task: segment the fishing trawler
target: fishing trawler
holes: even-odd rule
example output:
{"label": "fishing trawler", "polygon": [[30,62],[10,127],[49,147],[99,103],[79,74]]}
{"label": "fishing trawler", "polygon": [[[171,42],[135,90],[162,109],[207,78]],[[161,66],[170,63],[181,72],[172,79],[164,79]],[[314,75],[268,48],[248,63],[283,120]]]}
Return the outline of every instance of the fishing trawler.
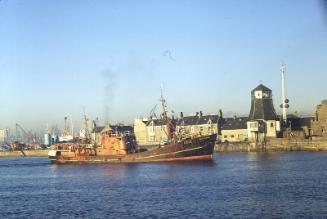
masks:
{"label": "fishing trawler", "polygon": [[199,135],[195,136],[190,136],[182,138],[176,136],[173,124],[171,118],[168,117],[168,112],[166,102],[161,91],[161,98],[160,98],[163,111],[162,118],[165,122],[166,132],[168,139],[165,145],[160,145],[156,148],[151,150],[142,150],[138,148],[134,136],[117,132],[118,131],[108,126],[101,134],[101,144],[97,145],[84,143],[71,143],[57,144],[52,146],[52,150],[49,151],[49,158],[51,162],[60,164],[71,163],[126,163],[149,162],[177,161],[184,160],[211,160],[214,152],[214,145],[216,140],[217,134],[213,134],[204,136]]}

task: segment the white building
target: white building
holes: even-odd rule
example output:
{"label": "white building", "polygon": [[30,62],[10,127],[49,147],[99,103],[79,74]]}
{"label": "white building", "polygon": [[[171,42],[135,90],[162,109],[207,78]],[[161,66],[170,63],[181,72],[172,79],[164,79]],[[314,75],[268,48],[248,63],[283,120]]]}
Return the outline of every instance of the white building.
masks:
{"label": "white building", "polygon": [[8,129],[2,129],[4,128],[0,129],[0,142],[3,142],[7,140],[8,138],[9,133]]}
{"label": "white building", "polygon": [[247,127],[249,140],[257,142],[261,142],[270,137],[277,137],[278,132],[280,132],[280,122],[277,117],[273,104],[272,97],[272,91],[268,88],[261,84],[255,88],[251,93],[251,108],[249,117],[249,121],[247,123]]}

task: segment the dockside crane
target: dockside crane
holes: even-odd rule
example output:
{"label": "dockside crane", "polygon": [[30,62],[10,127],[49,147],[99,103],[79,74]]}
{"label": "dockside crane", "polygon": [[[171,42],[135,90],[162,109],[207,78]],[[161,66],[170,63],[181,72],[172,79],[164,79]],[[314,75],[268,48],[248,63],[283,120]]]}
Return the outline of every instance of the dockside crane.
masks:
{"label": "dockside crane", "polygon": [[[27,140],[27,143],[36,143],[36,136],[31,133],[31,131],[26,131],[22,126],[17,123],[16,124],[16,140],[19,141],[20,136],[21,137],[19,134],[20,132],[23,133],[24,139],[28,139]],[[20,139],[20,140],[24,140],[22,139]]]}

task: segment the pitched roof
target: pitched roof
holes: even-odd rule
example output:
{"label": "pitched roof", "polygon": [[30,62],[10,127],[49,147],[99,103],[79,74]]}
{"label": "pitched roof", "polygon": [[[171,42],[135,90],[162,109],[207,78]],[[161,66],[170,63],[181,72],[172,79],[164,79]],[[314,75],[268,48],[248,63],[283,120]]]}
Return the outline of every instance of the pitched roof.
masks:
{"label": "pitched roof", "polygon": [[98,133],[103,131],[102,130],[106,127],[102,126],[96,126],[98,127],[93,127],[95,128],[91,131],[94,133]]}
{"label": "pitched roof", "polygon": [[149,119],[151,120],[147,121],[146,126],[149,126],[153,121],[154,126],[159,126],[166,125],[166,122],[162,119]]}
{"label": "pitched roof", "polygon": [[300,119],[300,122],[301,126],[306,126],[311,127],[311,124],[314,119],[314,117],[304,117]]}
{"label": "pitched roof", "polygon": [[243,129],[247,129],[247,124],[248,118],[246,117],[235,117],[233,118],[225,118],[224,120],[224,124],[223,124],[221,129],[224,130],[228,130]]}
{"label": "pitched roof", "polygon": [[[146,126],[149,126],[153,121],[154,126],[162,126],[166,125],[166,121],[165,120],[160,118],[161,119],[150,119],[146,124]],[[174,119],[170,121],[172,122],[170,123],[174,124],[176,123],[176,119]]]}
{"label": "pitched roof", "polygon": [[[183,126],[196,125],[201,125],[206,124],[211,120],[212,123],[218,123],[220,117],[217,115],[203,115],[201,116],[187,116],[180,118],[172,120],[172,123],[177,125],[180,126],[185,125]],[[146,124],[148,127],[153,121],[154,125],[155,126],[162,126],[166,125],[166,122],[162,119],[150,119]]]}
{"label": "pitched roof", "polygon": [[292,130],[301,130],[303,126],[311,127],[311,123],[313,119],[314,121],[314,117],[300,117],[296,115],[292,114],[288,114],[287,116],[287,120],[290,125]]}
{"label": "pitched roof", "polygon": [[217,115],[205,115],[207,116],[202,116],[198,118],[197,124],[199,125],[206,124],[211,120],[212,123],[217,123],[219,119],[219,116]]}
{"label": "pitched roof", "polygon": [[108,125],[110,126],[106,125],[108,126],[100,126],[96,127],[91,131],[94,133],[98,133],[105,132],[111,130],[119,132],[123,132],[128,131],[133,132],[133,130],[134,130],[132,126],[124,125]]}
{"label": "pitched roof", "polygon": [[178,125],[185,125],[185,126],[189,125],[193,125],[197,123],[198,117],[199,116],[185,116],[187,117],[180,118],[178,119],[177,124]]}
{"label": "pitched roof", "polygon": [[117,132],[133,132],[133,130],[134,130],[132,126],[124,125],[110,125],[111,129]]}
{"label": "pitched roof", "polygon": [[266,120],[274,120],[277,118],[276,113],[274,108],[273,103],[271,99],[252,99],[251,108],[249,116],[250,121],[251,120],[261,120],[259,119]]}
{"label": "pitched roof", "polygon": [[206,124],[211,120],[212,123],[218,123],[218,121],[220,117],[217,115],[206,115],[204,116],[188,116],[181,118],[178,119],[177,124],[178,125],[186,125],[184,126],[193,125],[201,125]]}
{"label": "pitched roof", "polygon": [[252,92],[257,91],[272,91],[272,90],[262,84],[259,85],[255,88],[252,90]]}

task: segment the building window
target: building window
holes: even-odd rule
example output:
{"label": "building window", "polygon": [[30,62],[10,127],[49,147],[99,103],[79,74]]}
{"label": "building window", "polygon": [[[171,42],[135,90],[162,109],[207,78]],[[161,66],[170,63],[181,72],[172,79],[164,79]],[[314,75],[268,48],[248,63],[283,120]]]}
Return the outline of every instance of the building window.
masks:
{"label": "building window", "polygon": [[234,135],[229,136],[232,138],[234,138]]}
{"label": "building window", "polygon": [[227,135],[224,135],[224,138],[227,138]]}
{"label": "building window", "polygon": [[268,91],[261,93],[263,94],[263,98],[270,98],[271,96],[270,92],[266,92]]}
{"label": "building window", "polygon": [[273,128],[274,127],[274,123],[272,122],[271,121],[270,127]]}

